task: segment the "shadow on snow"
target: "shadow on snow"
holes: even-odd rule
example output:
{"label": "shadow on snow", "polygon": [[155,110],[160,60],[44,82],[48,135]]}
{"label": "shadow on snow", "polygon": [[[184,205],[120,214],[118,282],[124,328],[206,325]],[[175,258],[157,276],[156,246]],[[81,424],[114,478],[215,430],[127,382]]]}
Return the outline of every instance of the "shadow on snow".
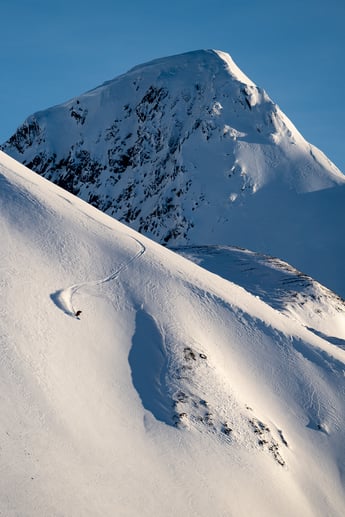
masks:
{"label": "shadow on snow", "polygon": [[62,289],[50,294],[50,297],[54,304],[61,310],[66,314],[70,316],[75,316],[74,310],[70,307],[70,303],[67,302],[66,297],[66,290]]}
{"label": "shadow on snow", "polygon": [[156,419],[168,425],[174,425],[173,418],[173,401],[169,396],[166,381],[168,363],[163,339],[161,334],[154,319],[142,309],[141,309],[137,312],[136,319],[135,332],[132,341],[132,346],[128,358],[131,371],[133,384],[139,395],[145,409],[151,412]]}

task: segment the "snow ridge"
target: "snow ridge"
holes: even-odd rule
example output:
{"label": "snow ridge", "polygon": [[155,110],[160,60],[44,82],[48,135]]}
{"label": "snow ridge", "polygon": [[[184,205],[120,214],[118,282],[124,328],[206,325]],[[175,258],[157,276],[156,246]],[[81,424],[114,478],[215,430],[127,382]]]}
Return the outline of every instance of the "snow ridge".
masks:
{"label": "snow ridge", "polygon": [[[211,244],[235,245],[280,257],[345,296],[345,284],[339,272],[345,256],[341,239],[329,239],[330,235],[338,232],[344,205],[345,177],[322,153],[306,141],[262,88],[258,87],[240,71],[228,54],[217,50],[202,50],[160,59],[135,67],[127,73],[61,105],[32,115],[2,147],[4,151],[30,168],[108,214],[155,240],[168,246]],[[319,249],[328,250],[328,256],[323,261],[312,261]],[[331,260],[336,263],[332,274],[327,267]],[[298,243],[293,246],[288,244],[294,235]],[[255,221],[261,225],[259,233]]]}

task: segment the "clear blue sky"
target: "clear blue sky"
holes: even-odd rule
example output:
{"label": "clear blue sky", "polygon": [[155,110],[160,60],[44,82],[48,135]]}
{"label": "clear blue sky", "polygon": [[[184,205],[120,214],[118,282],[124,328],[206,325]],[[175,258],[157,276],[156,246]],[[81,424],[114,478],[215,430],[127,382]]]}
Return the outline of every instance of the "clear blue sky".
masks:
{"label": "clear blue sky", "polygon": [[265,89],[307,139],[319,147],[345,173],[345,109],[343,100],[345,96],[345,0],[175,0],[168,1],[140,0],[1,0],[1,61],[0,102],[1,109],[0,142],[6,140],[29,114],[65,101],[98,85],[126,71],[134,65],[159,57],[205,48],[215,48],[228,52],[239,66],[252,80]]}

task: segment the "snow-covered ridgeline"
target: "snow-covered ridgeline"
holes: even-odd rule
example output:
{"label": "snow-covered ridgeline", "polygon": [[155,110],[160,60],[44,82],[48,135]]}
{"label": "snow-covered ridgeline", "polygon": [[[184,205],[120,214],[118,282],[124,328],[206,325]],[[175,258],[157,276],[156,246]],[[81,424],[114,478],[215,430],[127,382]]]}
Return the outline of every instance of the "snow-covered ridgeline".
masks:
{"label": "snow-covered ridgeline", "polygon": [[339,238],[344,204],[344,176],[319,150],[307,143],[277,105],[238,68],[228,54],[219,51],[203,50],[160,59],[141,65],[93,90],[63,104],[32,115],[2,147],[5,151],[37,172],[142,233],[169,246],[192,244],[235,245],[279,257],[345,296],[345,286],[341,270],[345,254],[343,239]]}

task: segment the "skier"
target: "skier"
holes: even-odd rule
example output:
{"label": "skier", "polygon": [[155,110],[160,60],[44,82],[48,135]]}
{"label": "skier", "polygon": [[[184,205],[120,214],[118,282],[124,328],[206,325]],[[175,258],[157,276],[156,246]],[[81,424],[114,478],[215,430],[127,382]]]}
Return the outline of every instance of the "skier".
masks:
{"label": "skier", "polygon": [[75,313],[75,317],[79,319],[80,314],[81,316],[82,311],[81,310],[77,310]]}

